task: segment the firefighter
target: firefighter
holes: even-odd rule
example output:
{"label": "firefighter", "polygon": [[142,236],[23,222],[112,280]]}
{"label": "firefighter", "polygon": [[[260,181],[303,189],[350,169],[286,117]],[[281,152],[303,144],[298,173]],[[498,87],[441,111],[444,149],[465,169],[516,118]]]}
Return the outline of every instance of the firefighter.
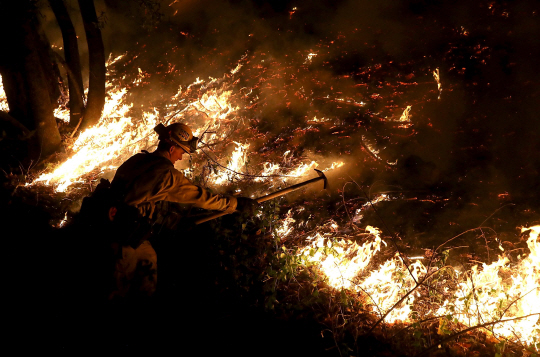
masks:
{"label": "firefighter", "polygon": [[[155,222],[157,214],[156,206],[163,201],[190,204],[203,209],[231,212],[240,211],[252,211],[257,204],[255,200],[244,197],[226,197],[214,194],[201,187],[195,185],[186,178],[183,173],[174,168],[175,162],[181,160],[184,155],[193,153],[196,149],[198,138],[194,137],[192,131],[186,124],[175,123],[166,127],[160,123],[154,130],[159,134],[159,141],[157,149],[152,153],[145,152],[134,155],[119,167],[111,184],[111,191],[116,200],[131,207],[135,207],[140,215],[151,222]],[[144,228],[140,227],[135,231],[137,239],[116,246],[118,257],[115,268],[115,287],[110,297],[135,295],[150,296],[155,292],[157,279],[157,258],[156,253],[149,241]],[[110,220],[114,222],[119,211],[113,205],[108,212]]]}

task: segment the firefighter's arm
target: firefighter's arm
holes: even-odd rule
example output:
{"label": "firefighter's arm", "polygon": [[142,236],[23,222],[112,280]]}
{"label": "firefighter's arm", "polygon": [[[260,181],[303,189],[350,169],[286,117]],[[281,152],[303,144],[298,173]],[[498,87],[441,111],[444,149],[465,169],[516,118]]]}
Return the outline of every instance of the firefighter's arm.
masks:
{"label": "firefighter's arm", "polygon": [[176,170],[169,170],[164,178],[163,185],[168,188],[166,201],[192,204],[198,207],[209,210],[216,210],[230,212],[234,212],[237,206],[237,198],[230,196],[226,197],[211,193],[207,190],[192,183],[180,172]]}

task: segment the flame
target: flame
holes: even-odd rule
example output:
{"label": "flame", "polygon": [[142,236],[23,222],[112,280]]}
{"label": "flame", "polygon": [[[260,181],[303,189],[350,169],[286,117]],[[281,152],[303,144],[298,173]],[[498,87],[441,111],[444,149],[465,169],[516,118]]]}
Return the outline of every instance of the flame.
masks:
{"label": "flame", "polygon": [[216,175],[209,180],[213,181],[217,185],[221,185],[226,182],[234,180],[238,176],[237,173],[241,173],[246,164],[247,159],[246,156],[246,152],[250,145],[248,144],[242,144],[235,141],[236,146],[235,150],[234,150],[227,166],[227,170],[221,171],[220,174]]}
{"label": "flame", "polygon": [[[30,184],[42,183],[55,186],[56,192],[64,192],[75,183],[85,181],[84,176],[97,170],[102,173],[106,170],[113,171],[130,156],[143,149],[155,146],[157,138],[153,131],[154,126],[163,120],[157,111],[143,113],[143,120],[135,120],[128,115],[133,104],[125,104],[128,89],[117,87],[111,82],[107,82],[108,94],[101,120],[97,125],[81,133],[73,145],[73,155],[51,172],[43,174]],[[220,143],[228,136],[227,130],[222,130],[222,124],[227,122],[240,107],[232,104],[232,90],[226,90],[222,79],[211,78],[209,82],[199,78],[184,90],[181,86],[166,107],[173,114],[167,119],[172,122],[188,118],[199,117],[188,125],[191,125],[195,136],[203,136],[201,142],[209,145]],[[209,180],[215,184],[220,185],[238,178],[237,173],[243,173],[247,159],[246,154],[249,144],[236,143],[236,147],[227,161],[227,169],[211,176]],[[267,162],[263,164],[263,169],[256,181],[267,181],[269,176],[280,174],[284,176],[283,182],[295,177],[302,177],[312,169],[320,165],[314,160],[310,162],[301,163],[292,168],[284,169],[278,164]],[[203,89],[209,88],[194,100],[186,103],[184,97],[198,85]],[[55,110],[55,115],[69,122],[69,110],[60,107]],[[148,74],[140,69],[133,83],[138,86]],[[284,155],[284,163],[290,163],[293,157],[287,151]],[[108,64],[116,63],[124,55],[109,59]],[[344,163],[334,163],[327,170],[341,167]],[[241,67],[240,63],[232,72],[236,73]],[[199,114],[204,114],[202,121]]]}
{"label": "flame", "polygon": [[374,237],[373,241],[367,242],[360,246],[355,242],[349,239],[334,237],[331,240],[328,234],[317,233],[313,236],[307,237],[307,240],[312,242],[299,252],[299,256],[304,256],[309,262],[316,263],[320,269],[328,279],[328,284],[334,288],[339,289],[350,289],[353,285],[353,280],[361,271],[367,267],[375,253],[379,251],[382,243],[386,244],[380,239],[380,232],[377,228],[368,226],[366,230]]}
{"label": "flame", "polygon": [[117,168],[125,159],[145,148],[148,140],[156,142],[157,138],[152,130],[157,123],[158,113],[143,113],[143,125],[133,123],[131,118],[126,115],[131,106],[123,104],[127,89],[121,89],[111,93],[106,100],[102,117],[99,124],[82,132],[73,145],[74,154],[51,173],[43,174],[31,184],[42,182],[48,185],[54,185],[57,192],[65,192],[69,186],[77,182],[82,182],[81,177],[101,166],[105,166]]}
{"label": "flame", "polygon": [[[97,125],[82,132],[72,146],[73,155],[67,160],[59,165],[51,172],[43,174],[30,184],[43,183],[47,185],[54,185],[57,192],[64,192],[75,183],[85,181],[84,176],[97,170],[102,173],[106,170],[115,170],[125,160],[141,150],[155,146],[158,138],[152,130],[162,119],[157,111],[149,112],[143,112],[142,119],[134,120],[128,114],[133,105],[126,103],[127,89],[118,87],[108,80],[107,85],[108,94],[101,119]],[[178,93],[171,98],[172,103],[166,107],[173,111],[180,103],[185,106],[169,119],[173,122],[177,119],[182,119],[186,112],[193,111],[205,114],[205,121],[197,123],[190,123],[194,129],[194,135],[199,135],[207,127],[214,125],[214,133],[204,138],[207,143],[212,143],[225,137],[226,133],[219,134],[219,121],[226,118],[239,108],[229,103],[231,91],[213,89],[206,92],[199,98],[186,104],[178,98],[183,94],[181,86]],[[54,114],[65,120],[69,120],[69,111],[62,108],[57,108]],[[141,71],[133,83],[137,85],[146,74]],[[193,86],[204,83],[204,80],[198,79],[188,87],[187,91]],[[109,58],[108,64],[118,61],[123,55],[113,59]],[[213,78],[208,85],[214,85],[220,81]],[[231,163],[239,159],[236,156],[230,159]],[[223,183],[223,177],[216,182]]]}
{"label": "flame", "polygon": [[281,239],[282,239],[288,236],[294,229],[292,226],[296,221],[296,220],[292,218],[292,209],[290,209],[287,214],[286,216],[281,223],[276,229],[277,236]]}
{"label": "flame", "polygon": [[367,292],[375,304],[371,310],[376,313],[385,313],[390,310],[389,314],[385,317],[384,322],[391,323],[401,321],[409,321],[415,298],[415,294],[410,294],[406,300],[398,306],[393,306],[410,290],[415,287],[417,279],[426,273],[426,268],[419,260],[409,266],[410,274],[400,257],[397,255],[392,259],[387,261],[380,266],[377,270],[372,272],[359,286],[359,291]]}
{"label": "flame", "polygon": [[382,160],[382,158],[378,155],[380,151],[380,150],[374,147],[372,143],[368,140],[368,138],[363,135],[362,136],[362,140],[365,144],[366,148],[377,158],[380,160]]}
{"label": "flame", "polygon": [[268,176],[278,175],[280,173],[281,167],[279,164],[276,164],[268,162],[264,162],[263,165],[263,169],[259,176],[254,179],[255,182],[262,182],[267,180]]}
{"label": "flame", "polygon": [[[475,265],[469,270],[463,272],[456,268],[451,271],[457,283],[457,289],[450,294],[453,298],[445,300],[435,312],[436,316],[451,316],[458,322],[466,326],[474,326],[488,323],[489,329],[495,336],[500,336],[534,346],[535,339],[540,334],[540,241],[538,237],[540,233],[540,225],[529,228],[523,228],[522,232],[531,229],[527,244],[531,253],[512,266],[507,257],[501,257],[492,264]],[[380,230],[369,226],[365,229],[371,234],[372,240],[361,245],[350,239],[336,236],[339,227],[332,222],[333,233],[317,233],[307,238],[308,244],[297,253],[308,262],[315,265],[325,276],[329,285],[336,289],[346,289],[367,295],[372,302],[372,312],[380,315],[388,313],[383,320],[387,323],[402,322],[411,322],[411,312],[416,309],[415,301],[422,294],[415,289],[418,283],[427,273],[427,268],[419,261],[424,257],[415,257],[416,261],[407,267],[398,254],[364,276],[363,272],[373,259],[374,255],[381,250],[381,243],[386,244],[380,237]],[[433,316],[431,309],[424,315]],[[501,321],[491,326],[490,322]],[[448,286],[441,289],[448,292]]]}
{"label": "flame", "polygon": [[413,287],[420,276],[426,273],[426,268],[418,261],[410,265],[411,275],[398,256],[386,261],[364,279],[360,278],[359,274],[369,265],[376,253],[381,250],[381,244],[387,245],[380,237],[381,232],[377,227],[368,226],[366,230],[372,239],[361,245],[347,238],[334,237],[329,234],[317,234],[306,239],[312,242],[298,253],[312,263],[316,263],[318,268],[324,273],[330,286],[336,289],[347,289],[362,293],[368,294],[372,302],[372,311],[376,313],[385,313],[390,310],[384,321],[388,323],[408,320],[415,298],[411,293],[408,298],[401,306],[393,306]]}
{"label": "flame", "polygon": [[[73,148],[75,152],[68,160],[59,166],[51,173],[42,175],[33,183],[42,182],[48,185],[53,184],[57,192],[65,192],[69,186],[77,182],[81,182],[81,176],[109,163],[108,167],[116,168],[126,159],[146,146],[143,140],[147,138],[158,140],[152,129],[157,123],[158,114],[144,113],[143,118],[147,126],[134,125],[129,117],[122,117],[108,122],[104,122],[83,132],[76,141]],[[127,107],[122,109],[127,112]]]}
{"label": "flame", "polygon": [[311,163],[303,163],[301,164],[296,168],[292,170],[287,173],[287,176],[300,177],[304,176],[306,173],[315,168],[319,166],[319,164],[315,161],[311,161]]}
{"label": "flame", "polygon": [[309,63],[311,63],[313,58],[317,56],[317,53],[308,53],[308,54],[305,61],[304,60],[304,64]]}
{"label": "flame", "polygon": [[401,122],[410,122],[410,112],[412,108],[409,104],[403,112],[399,120]]}
{"label": "flame", "polygon": [[342,167],[345,164],[342,162],[333,162],[331,166],[327,168],[322,170],[324,172],[338,168]]}
{"label": "flame", "polygon": [[[276,163],[264,162],[263,164],[263,169],[254,180],[256,182],[264,182],[271,181],[271,187],[273,187],[280,182],[270,180],[277,176],[281,176],[281,182],[283,183],[297,179],[306,175],[310,172],[310,170],[319,166],[319,164],[315,161],[311,161],[311,163],[302,163],[297,167],[288,171],[282,168],[282,166]],[[343,162],[333,162],[330,167],[328,167],[322,170],[324,172],[339,168],[345,165]],[[287,162],[287,158],[289,151],[284,154],[284,161]]]}
{"label": "flame", "polygon": [[55,108],[53,113],[56,118],[60,119],[66,123],[69,123],[70,119],[70,111],[69,109],[65,107],[60,106],[56,108]]}
{"label": "flame", "polygon": [[7,100],[6,94],[4,90],[4,87],[2,77],[0,74],[0,110],[2,111],[9,112],[9,106]]}
{"label": "flame", "polygon": [[[540,313],[540,242],[538,238],[540,231],[540,226],[530,227],[530,232],[527,242],[530,254],[518,262],[516,266],[511,266],[507,257],[501,257],[495,262],[491,264],[483,264],[481,269],[476,265],[472,267],[470,271],[461,273],[455,269],[455,274],[461,281],[453,299],[446,300],[436,314],[443,315],[449,314],[453,311],[460,312],[456,316],[461,323],[467,326],[479,325],[489,322]],[[538,314],[525,318],[492,325],[492,332],[497,336],[503,336],[510,339],[516,338],[528,344],[533,344],[534,338],[539,336],[540,330],[540,320]],[[523,228],[522,232],[528,230],[529,228]]]}
{"label": "flame", "polygon": [[233,112],[238,110],[240,108],[237,106],[233,106],[229,103],[232,91],[224,91],[218,94],[216,90],[213,90],[208,93],[204,93],[200,99],[192,104],[195,107],[199,110],[205,110],[211,112],[214,119],[224,119],[228,116]]}
{"label": "flame", "polygon": [[[253,119],[237,114],[240,109],[239,103],[245,104],[245,108],[259,104],[256,86],[234,90],[235,76],[239,74],[245,64],[240,63],[221,78],[197,79],[186,87],[179,86],[178,92],[168,100],[162,113],[152,109],[143,113],[141,118],[130,118],[131,104],[126,102],[127,90],[107,81],[108,95],[102,118],[98,125],[81,133],[73,145],[71,157],[52,171],[42,175],[34,181],[54,185],[57,191],[65,191],[76,182],[85,182],[90,173],[94,177],[106,171],[113,171],[127,158],[140,150],[153,147],[158,139],[153,131],[156,123],[183,121],[191,126],[196,136],[201,136],[203,146],[219,145],[223,148],[230,143],[229,135],[234,131],[228,123],[240,123]],[[349,236],[340,233],[340,227],[334,223],[321,227],[307,238],[308,243],[297,253],[323,274],[332,288],[355,291],[369,302],[369,310],[380,316],[387,313],[385,323],[411,322],[411,314],[422,292],[416,290],[397,305],[417,285],[417,281],[428,274],[428,270],[420,261],[423,257],[410,258],[414,263],[405,263],[399,255],[378,263],[374,258],[386,244],[381,238],[381,231],[368,225],[366,242],[359,243],[366,235]],[[540,226],[532,227],[527,243],[531,253],[514,265],[504,256],[492,264],[475,265],[468,271],[453,270],[451,276],[457,281],[454,296],[434,305],[425,315],[452,315],[463,325],[470,326],[500,319],[509,319],[539,312],[540,302],[540,244],[538,240]],[[266,157],[257,163],[262,169],[253,181],[280,184],[306,175],[314,168],[325,165],[324,161],[296,157],[288,151],[276,162]],[[235,141],[235,148],[222,159],[228,169],[211,175],[209,179],[214,185],[221,185],[239,178],[238,173],[247,172],[250,145]],[[495,335],[532,344],[540,332],[538,315],[493,325],[492,330]],[[293,213],[290,209],[275,231],[280,238],[290,237],[299,224],[293,217]],[[353,223],[360,222],[366,209],[373,204],[391,199],[383,193],[359,208],[353,218]],[[363,106],[367,104],[347,97],[339,98],[333,95],[320,96],[343,106]],[[141,69],[132,83],[136,86],[143,86],[148,73]],[[8,110],[6,98],[0,76],[0,110]],[[379,159],[379,150],[362,135],[363,141],[368,150]],[[400,117],[399,122],[409,123],[412,105],[408,105]],[[433,71],[440,98],[442,91],[439,68]],[[70,113],[59,107],[54,115],[68,121]],[[322,123],[330,121],[317,112],[320,118],[315,117],[307,123]],[[335,162],[322,171],[343,167],[344,162]],[[303,63],[310,63],[317,53],[309,52]],[[109,57],[108,66],[120,60],[123,56]],[[364,97],[380,100],[385,96],[375,93]],[[299,97],[308,96],[302,86]],[[284,175],[276,180],[264,176]],[[267,82],[263,77],[257,85]],[[337,127],[340,120],[335,117]]]}
{"label": "flame", "polygon": [[317,116],[314,116],[313,119],[309,120],[308,123],[321,123],[330,121],[332,119],[321,117],[323,118],[317,118]]}
{"label": "flame", "polygon": [[66,212],[63,219],[62,219],[58,225],[58,229],[59,228],[63,227],[66,223],[68,219],[68,217],[67,212]]}
{"label": "flame", "polygon": [[437,83],[439,94],[438,99],[442,98],[441,97],[442,91],[442,85],[440,81],[440,77],[439,68],[437,68],[433,71],[433,75]]}
{"label": "flame", "polygon": [[363,212],[367,209],[373,206],[382,201],[386,201],[390,200],[390,197],[386,194],[377,195],[374,199],[370,200],[364,204],[358,209],[356,210],[355,215],[353,218],[353,223],[357,223],[361,221],[363,217]]}

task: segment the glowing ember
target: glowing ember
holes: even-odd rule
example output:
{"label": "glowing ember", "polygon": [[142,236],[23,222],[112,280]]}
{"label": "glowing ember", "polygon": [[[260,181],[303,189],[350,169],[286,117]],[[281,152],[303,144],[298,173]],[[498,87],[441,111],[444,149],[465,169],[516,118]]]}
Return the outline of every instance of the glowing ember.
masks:
{"label": "glowing ember", "polygon": [[362,139],[365,144],[366,147],[377,159],[382,160],[382,158],[378,155],[380,151],[379,149],[375,148],[373,144],[371,143],[367,137],[363,136],[362,135]]}
{"label": "glowing ember", "polygon": [[106,67],[109,67],[117,62],[124,57],[127,53],[125,53],[121,55],[116,56],[118,57],[113,58],[111,54],[107,60],[106,65]]}
{"label": "glowing ember", "polygon": [[437,83],[439,94],[438,99],[442,98],[441,97],[442,91],[442,85],[440,81],[440,77],[439,68],[435,68],[437,69],[433,71],[433,75]]}
{"label": "glowing ember", "polygon": [[314,115],[313,119],[309,120],[308,123],[321,123],[330,121],[330,119],[326,118],[322,117],[324,118],[318,118],[315,116]]}
{"label": "glowing ember", "polygon": [[403,112],[399,120],[401,122],[410,122],[410,112],[412,108],[409,104]]}
{"label": "glowing ember", "polygon": [[235,75],[233,74],[235,74],[242,68],[242,64],[240,62],[235,68],[231,70],[231,74]]}
{"label": "glowing ember", "polygon": [[293,230],[292,223],[293,225],[296,221],[296,220],[292,218],[292,209],[290,209],[285,217],[280,224],[276,229],[276,233],[279,238],[282,239],[288,236]]}
{"label": "glowing ember", "polygon": [[386,194],[377,195],[374,199],[370,200],[361,206],[360,208],[356,210],[355,215],[353,218],[353,222],[357,223],[361,221],[363,217],[363,213],[366,209],[370,208],[378,203],[382,201],[386,201],[390,200],[390,197]]}
{"label": "glowing ember", "polygon": [[304,63],[311,63],[312,59],[316,56],[317,56],[317,53],[309,53],[307,56],[306,61],[305,59]]}

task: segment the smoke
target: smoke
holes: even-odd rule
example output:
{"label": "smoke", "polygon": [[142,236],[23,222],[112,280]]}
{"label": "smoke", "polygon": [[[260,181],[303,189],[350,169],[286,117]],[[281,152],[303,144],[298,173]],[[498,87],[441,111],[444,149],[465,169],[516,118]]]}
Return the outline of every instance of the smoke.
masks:
{"label": "smoke", "polygon": [[[535,62],[539,54],[539,23],[533,1],[517,1],[513,3],[456,1],[286,1],[274,2],[241,0],[219,1],[161,0],[158,13],[140,2],[96,1],[98,12],[106,22],[102,28],[106,50],[116,55],[128,51],[137,55],[121,63],[127,73],[138,74],[138,69],[151,74],[146,85],[133,91],[132,100],[146,109],[155,106],[198,78],[219,77],[235,67],[241,58],[243,66],[234,87],[238,103],[253,108],[239,113],[248,127],[235,140],[255,143],[249,148],[265,159],[280,157],[288,150],[298,160],[317,160],[326,165],[336,161],[346,162],[332,178],[335,189],[351,179],[378,192],[400,192],[406,196],[433,194],[461,200],[455,209],[464,212],[463,205],[472,204],[492,208],[493,195],[507,191],[512,199],[534,205],[537,198],[529,193],[538,187],[538,73]],[[81,52],[85,52],[84,35],[75,0],[67,1],[80,38]],[[59,43],[60,32],[54,29],[54,18],[44,10],[46,28],[53,43]],[[404,109],[411,105],[410,126],[402,127],[398,121]],[[467,220],[449,213],[441,216],[440,221]],[[438,67],[440,72],[442,94],[432,74]],[[260,134],[257,138],[248,136],[249,132]]]}

